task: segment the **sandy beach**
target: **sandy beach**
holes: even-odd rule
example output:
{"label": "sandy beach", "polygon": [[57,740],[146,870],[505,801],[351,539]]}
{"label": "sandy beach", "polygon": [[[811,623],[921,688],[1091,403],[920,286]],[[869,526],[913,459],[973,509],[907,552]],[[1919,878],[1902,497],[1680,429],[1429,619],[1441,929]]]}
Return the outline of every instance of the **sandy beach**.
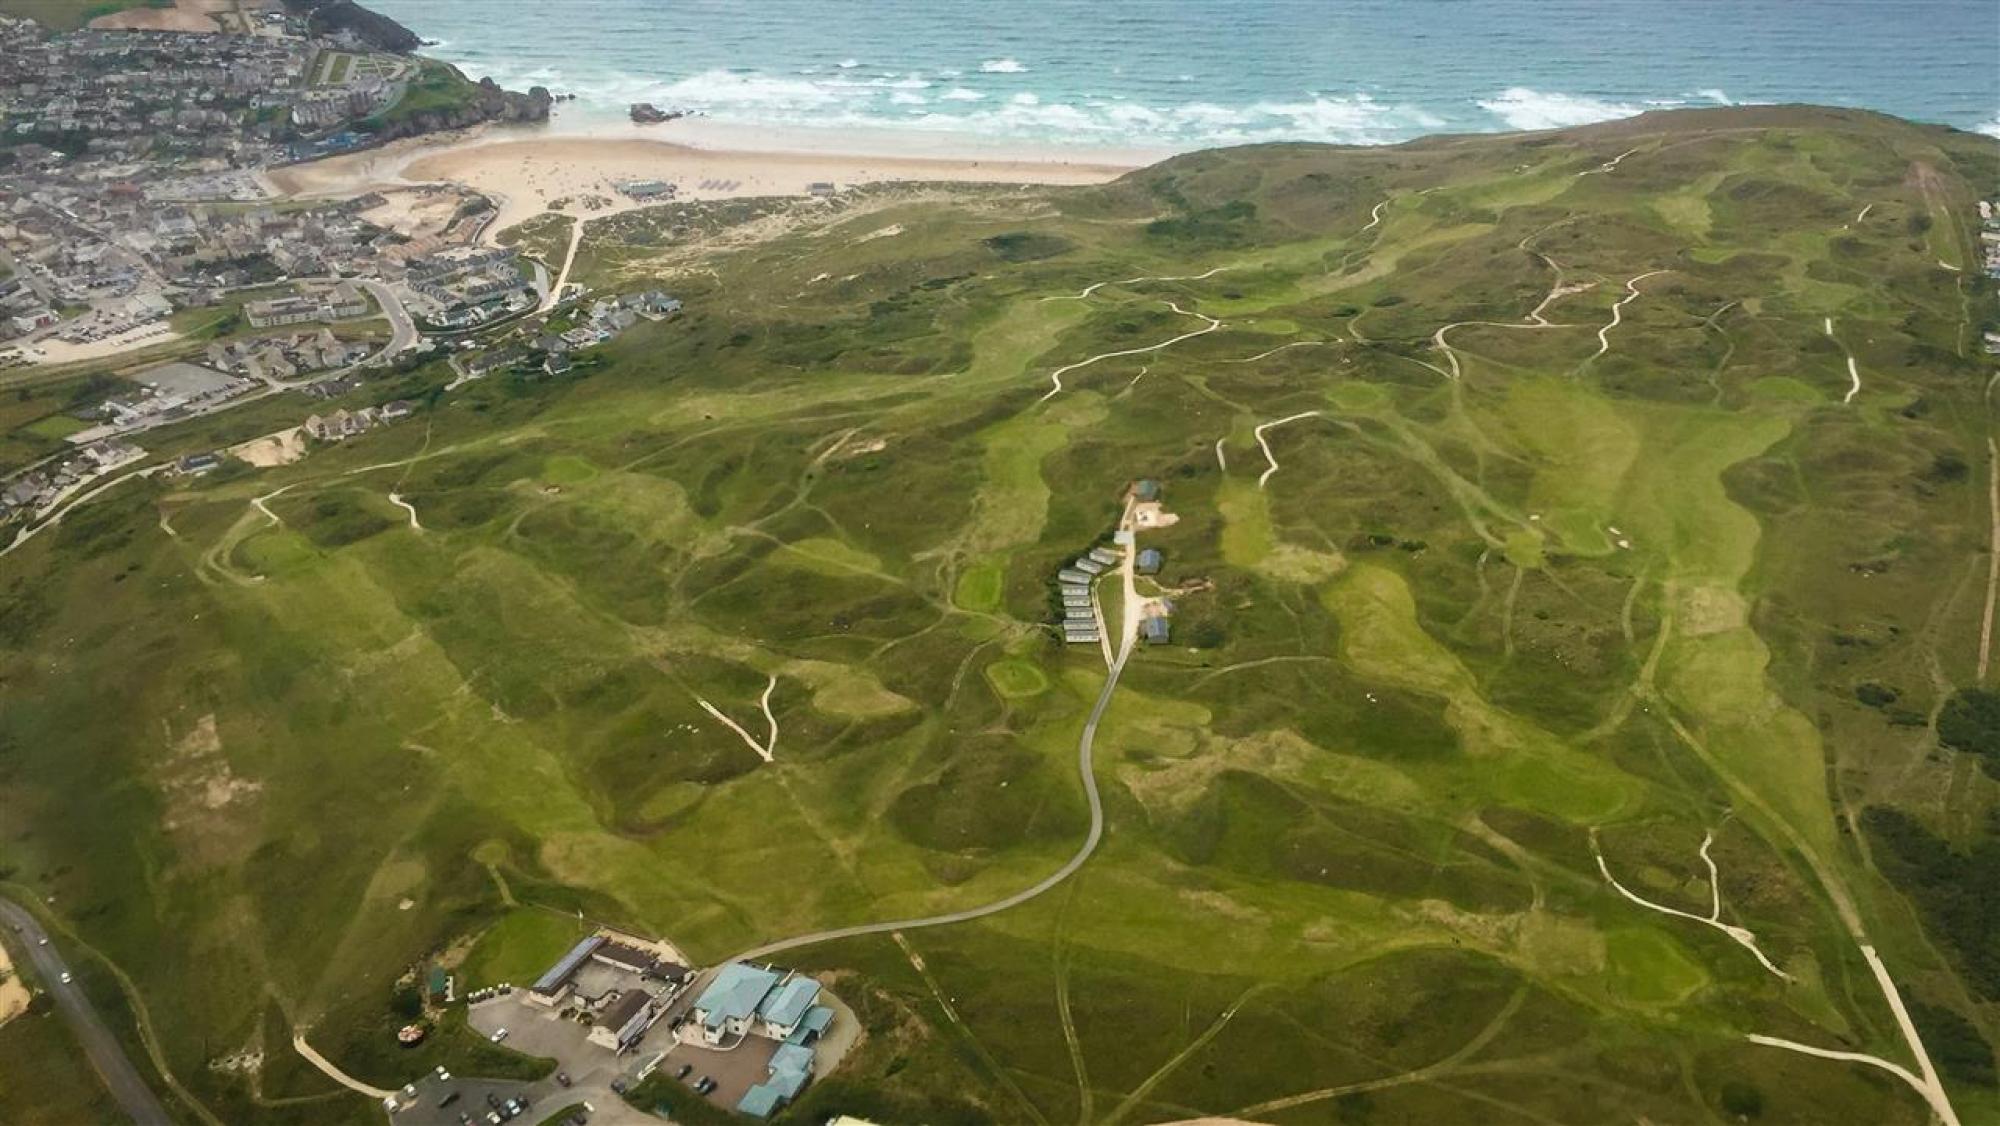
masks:
{"label": "sandy beach", "polygon": [[[967,152],[862,153],[832,151],[840,137],[806,138],[752,133],[689,122],[689,128],[661,132],[659,139],[636,134],[584,135],[522,130],[485,130],[442,140],[426,139],[273,171],[268,177],[277,190],[292,195],[338,196],[421,183],[457,182],[486,194],[502,204],[496,232],[554,207],[572,214],[595,216],[647,205],[621,194],[620,182],[655,179],[678,184],[680,200],[806,194],[809,184],[826,181],[840,186],[887,181],[928,181],[1074,185],[1106,182],[1156,159],[1158,154],[1113,151],[1012,148]],[[761,141],[792,146],[784,149],[752,147]],[[732,138],[746,147],[723,147]]]}

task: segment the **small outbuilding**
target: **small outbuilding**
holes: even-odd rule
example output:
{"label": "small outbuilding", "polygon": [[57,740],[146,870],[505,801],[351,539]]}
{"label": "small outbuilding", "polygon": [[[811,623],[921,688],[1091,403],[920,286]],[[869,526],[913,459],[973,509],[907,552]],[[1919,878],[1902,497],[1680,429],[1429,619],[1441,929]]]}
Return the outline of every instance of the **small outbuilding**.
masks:
{"label": "small outbuilding", "polygon": [[1139,552],[1135,562],[1136,571],[1141,574],[1155,574],[1160,571],[1163,561],[1162,553],[1158,549],[1148,548]]}

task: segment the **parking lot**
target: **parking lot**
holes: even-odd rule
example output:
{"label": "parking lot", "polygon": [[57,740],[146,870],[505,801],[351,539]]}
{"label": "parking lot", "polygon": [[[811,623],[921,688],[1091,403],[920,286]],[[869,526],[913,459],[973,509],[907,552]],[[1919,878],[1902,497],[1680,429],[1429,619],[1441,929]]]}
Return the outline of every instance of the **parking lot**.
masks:
{"label": "parking lot", "polygon": [[[636,1085],[636,1070],[660,1049],[643,1047],[620,1056],[587,1042],[588,1026],[564,1019],[554,1010],[525,1002],[525,992],[519,991],[468,1006],[468,1022],[476,1031],[489,1036],[501,1028],[507,1029],[505,1046],[528,1055],[556,1059],[556,1071],[567,1075],[572,1084],[565,1088],[552,1075],[534,1083],[451,1078],[448,1082],[433,1075],[418,1083],[415,1103],[392,1117],[395,1126],[464,1126],[460,1114],[469,1115],[474,1123],[485,1124],[493,1108],[487,1096],[503,1101],[516,1095],[529,1099],[529,1110],[511,1121],[517,1124],[537,1124],[557,1110],[576,1103],[587,1103],[592,1109],[588,1120],[596,1126],[657,1126],[659,1120],[628,1105],[612,1087],[614,1080]],[[455,1089],[461,1097],[445,1105],[438,1105]]]}
{"label": "parking lot", "polygon": [[714,1105],[732,1110],[751,1087],[765,1080],[769,1071],[769,1063],[780,1042],[751,1036],[730,1050],[713,1050],[698,1045],[674,1044],[658,1069],[670,1078],[677,1076],[684,1065],[691,1069],[680,1081],[691,1087],[704,1076],[714,1080],[717,1087],[706,1096]]}
{"label": "parking lot", "polygon": [[[564,1010],[530,1002],[524,989],[472,1003],[467,1009],[468,1025],[488,1037],[505,1028],[504,1046],[524,1054],[557,1060],[556,1070],[572,1080],[565,1088],[553,1076],[532,1084],[479,1080],[441,1082],[433,1075],[420,1084],[415,1104],[393,1116],[394,1126],[463,1126],[459,1113],[468,1113],[475,1123],[486,1125],[489,1093],[502,1101],[518,1094],[530,1099],[530,1109],[512,1122],[535,1125],[557,1109],[577,1103],[591,1104],[590,1122],[612,1126],[651,1126],[660,1120],[624,1102],[612,1085],[637,1086],[639,1070],[659,1056],[654,1072],[689,1089],[705,1076],[715,1082],[707,1100],[723,1109],[732,1111],[748,1090],[766,1079],[778,1042],[753,1035],[722,1051],[676,1041],[672,1028],[688,1012],[710,974],[703,974],[684,988],[655,1023],[628,1051],[618,1054],[588,1040],[591,1024],[562,1016]],[[850,1009],[831,996],[823,997],[839,1014],[831,1034],[820,1046],[820,1067],[829,1070],[837,1065],[858,1034],[858,1023]],[[628,974],[593,964],[576,975],[577,995],[600,997],[633,984]],[[461,1098],[444,1107],[436,1104],[453,1089],[462,1090]]]}

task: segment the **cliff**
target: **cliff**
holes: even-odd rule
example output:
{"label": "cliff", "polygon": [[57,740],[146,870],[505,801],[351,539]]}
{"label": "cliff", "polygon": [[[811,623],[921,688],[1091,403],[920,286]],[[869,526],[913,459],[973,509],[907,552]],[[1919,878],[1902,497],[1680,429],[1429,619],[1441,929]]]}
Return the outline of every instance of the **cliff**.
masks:
{"label": "cliff", "polygon": [[313,34],[334,37],[346,32],[377,50],[405,54],[415,51],[423,43],[417,35],[396,21],[366,8],[352,0],[286,0],[295,13],[306,16]]}
{"label": "cliff", "polygon": [[448,72],[455,82],[447,95],[439,97],[420,82],[396,108],[366,124],[370,131],[382,141],[468,127],[488,122],[527,123],[547,121],[554,98],[545,87],[535,86],[525,93],[504,90],[488,77],[472,84],[450,68],[428,63]]}

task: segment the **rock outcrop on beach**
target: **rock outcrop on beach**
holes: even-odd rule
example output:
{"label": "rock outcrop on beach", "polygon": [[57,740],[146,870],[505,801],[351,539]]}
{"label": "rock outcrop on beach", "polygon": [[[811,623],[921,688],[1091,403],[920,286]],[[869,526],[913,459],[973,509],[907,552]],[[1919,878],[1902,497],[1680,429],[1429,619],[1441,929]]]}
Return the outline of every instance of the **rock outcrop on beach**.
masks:
{"label": "rock outcrop on beach", "polygon": [[504,90],[489,78],[483,78],[477,83],[472,97],[456,105],[420,110],[384,123],[374,132],[378,140],[386,141],[432,133],[460,129],[491,122],[508,123],[533,123],[547,121],[554,99],[547,87],[535,86],[525,93]]}
{"label": "rock outcrop on beach", "polygon": [[667,122],[686,115],[682,110],[662,110],[651,103],[635,103],[630,107],[629,116],[634,123],[645,124]]}
{"label": "rock outcrop on beach", "polygon": [[397,21],[366,8],[352,0],[286,0],[292,10],[308,18],[311,29],[315,34],[332,37],[347,33],[366,45],[382,51],[403,54],[412,53],[423,44],[419,37]]}

